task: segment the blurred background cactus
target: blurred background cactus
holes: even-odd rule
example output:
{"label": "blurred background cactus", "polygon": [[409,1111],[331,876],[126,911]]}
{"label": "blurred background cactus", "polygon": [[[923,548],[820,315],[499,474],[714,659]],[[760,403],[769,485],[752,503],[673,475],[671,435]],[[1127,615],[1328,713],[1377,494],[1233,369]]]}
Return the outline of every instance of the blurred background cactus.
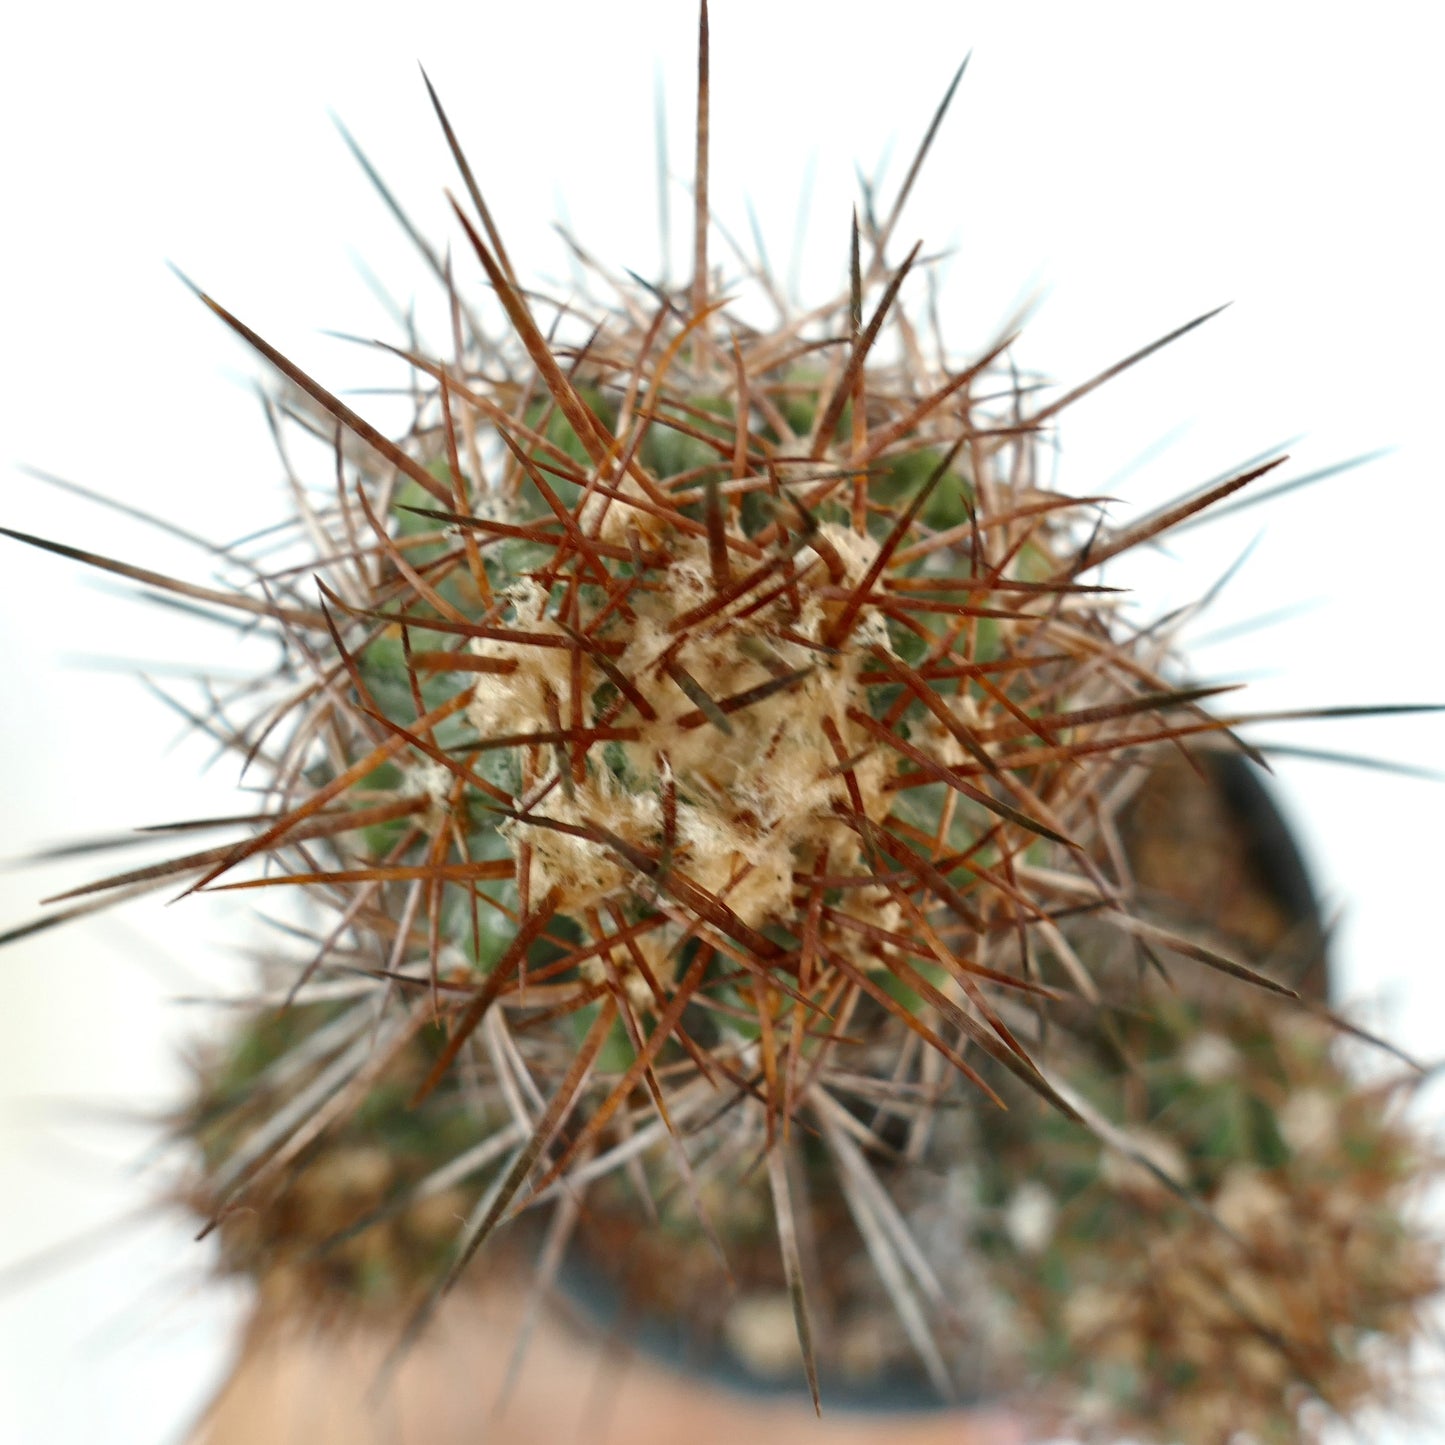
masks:
{"label": "blurred background cactus", "polygon": [[[393,1154],[392,1163],[385,1169],[381,1168],[374,1153],[369,1154],[364,1141],[359,1141],[357,1147],[349,1157],[343,1148],[335,1165],[334,1176],[329,1185],[339,1193],[355,1199],[358,1211],[364,1213],[367,1208],[371,1207],[378,1191],[388,1193],[393,1192],[401,1181],[398,1175],[395,1159],[404,1156],[404,1152],[398,1148]],[[366,686],[372,690],[378,702],[382,702],[382,695],[390,684],[401,684],[404,688],[407,681],[404,657],[399,659],[396,655],[399,639],[393,639],[392,653],[389,657],[379,656],[369,659],[362,655],[360,662],[360,667],[362,678]],[[1100,346],[1093,351],[1092,358],[1095,367],[1116,359],[1117,355],[1148,334],[1147,330],[1130,332],[1123,324],[1111,322],[1109,334],[1111,341],[1110,346]],[[427,1258],[427,1250],[431,1247],[424,1221],[414,1221],[396,1220],[391,1231],[396,1237],[399,1249],[415,1248],[420,1258]],[[368,1277],[374,1281],[377,1277],[384,1277],[384,1266],[379,1268],[375,1259],[369,1260],[364,1257],[364,1252],[352,1251],[348,1257],[333,1263],[333,1267],[338,1269],[351,1268],[357,1272],[351,1282],[360,1288]],[[1342,696],[1341,691],[1338,687],[1320,689],[1307,701],[1319,701],[1324,702],[1368,700],[1354,696],[1364,670],[1357,668],[1351,671],[1349,679],[1349,696]],[[692,706],[703,713],[703,733],[716,741],[715,734],[728,736],[726,729],[717,726],[716,720],[708,717],[707,707],[695,697],[688,696]],[[677,458],[665,458],[654,455],[643,460],[649,468],[661,470],[671,464],[676,465],[680,464],[685,471],[687,465],[697,465],[697,459],[689,455],[684,455]],[[838,275],[845,264],[844,248],[836,242],[840,238],[834,237],[834,243],[828,249],[828,275]],[[1165,315],[1172,317],[1178,314],[1178,299],[1177,291],[1167,297],[1167,306],[1161,305],[1157,306],[1151,311],[1150,324],[1157,328],[1157,323],[1160,316]],[[703,529],[701,536],[708,538],[707,500],[704,496],[692,505],[691,519],[695,525],[700,525]],[[216,1151],[216,1157],[224,1156],[235,1140],[228,1141],[223,1132],[212,1136],[208,1147]],[[306,1207],[306,1200],[302,1197],[293,1197],[292,1203],[297,1220],[296,1227],[304,1234]],[[959,525],[964,519],[943,517],[935,514],[931,517],[925,517],[924,526],[931,526],[936,530],[943,530],[950,520]],[[715,427],[713,423],[694,418],[693,425],[706,435],[711,434],[717,435],[726,433],[726,427]],[[804,406],[804,413],[811,409],[815,415],[809,417],[805,414],[801,419],[801,423],[795,420],[790,423],[787,414],[783,414],[783,421],[792,425],[809,426],[816,418],[818,403],[812,403]],[[1403,695],[1399,686],[1387,686],[1384,692],[1376,695],[1379,701],[1391,701],[1400,700]],[[383,779],[367,779],[370,783],[375,784],[377,792],[395,795],[395,789],[391,780]],[[1055,365],[1055,354],[1046,350],[1043,343],[1037,343],[1037,349],[1028,354],[1047,358],[1051,365]],[[125,555],[142,559],[149,563],[155,554],[132,547]],[[714,704],[720,700],[708,693],[704,684],[706,680],[697,678],[694,672],[689,671],[689,675],[702,693],[711,698]],[[33,531],[55,535],[56,529],[38,520],[29,528]],[[552,438],[565,454],[570,450],[575,452],[575,447],[569,447],[569,438],[564,434],[557,438]],[[908,133],[900,127],[900,150],[906,154],[911,144]],[[431,504],[426,499],[414,493],[405,499],[411,504],[426,507]],[[1417,688],[1413,687],[1409,690],[1411,698],[1430,693],[1428,682]],[[1180,479],[1176,472],[1164,484],[1171,490],[1179,490]],[[677,202],[677,224],[680,228],[683,223],[681,219],[686,213],[686,202]],[[373,853],[388,840],[379,836],[368,841]],[[1130,1347],[1127,1343],[1118,1346],[1118,1353],[1128,1366],[1129,1358],[1128,1351]],[[519,416],[524,425],[535,425],[538,419],[534,417],[529,423],[528,411],[524,407]],[[107,545],[103,545],[98,541],[88,542],[98,551],[115,551],[120,550]],[[786,668],[775,675],[780,679],[790,674],[800,672],[800,667]],[[413,791],[411,796],[414,803],[425,804],[427,795]],[[168,237],[157,249],[165,249],[176,253],[173,241]],[[1092,478],[1086,484],[1074,485],[1073,490],[1095,490]],[[621,248],[608,247],[608,254],[625,258],[625,251]],[[404,526],[412,525],[412,522],[404,522],[401,514],[396,514],[396,525],[399,531]],[[1371,861],[1373,856],[1368,849],[1360,849],[1362,856],[1362,863]],[[537,700],[542,709],[546,707],[545,692],[539,689]],[[207,1086],[211,1089],[219,1089],[225,1081],[224,1071],[219,1080]],[[734,690],[734,695],[740,691],[746,692],[749,686],[754,687],[759,685],[749,678],[747,685]],[[509,240],[514,232],[509,216],[505,221],[506,230]],[[918,221],[915,229],[922,234],[929,234],[922,220]],[[116,822],[130,822],[137,814],[137,810],[133,809],[124,820],[117,818]],[[571,187],[567,185],[566,189],[569,203],[575,206],[577,203],[572,194]],[[707,405],[708,397],[705,393],[702,399],[704,409],[717,413],[715,409]],[[1253,440],[1261,444],[1274,439],[1272,436],[1263,438],[1256,436]],[[960,352],[969,346],[973,338],[965,338],[961,346]],[[520,256],[525,254],[520,245],[513,245],[513,251]],[[369,412],[371,408],[369,403],[357,402],[358,406]],[[765,439],[776,442],[781,434],[774,429],[774,435]],[[39,460],[50,461],[50,453],[39,454]],[[171,811],[178,816],[190,809],[178,808]],[[450,98],[450,93],[443,82],[443,93],[447,95],[449,104],[453,104]],[[723,122],[719,119],[719,136],[725,135]],[[215,274],[213,268],[208,268],[206,274],[208,281]],[[1378,1146],[1388,1152],[1389,1145],[1387,1139]],[[1372,440],[1380,435],[1380,429],[1376,428],[1371,433]],[[1009,277],[1010,285],[1017,277],[1017,268]],[[1209,1180],[1208,1185],[1212,1190],[1219,1182],[1215,1180]],[[1001,307],[990,320],[997,320],[1002,313]],[[1218,292],[1211,292],[1206,299],[1212,302]],[[447,472],[432,473],[433,479],[439,475],[446,478]],[[244,1068],[239,1075],[233,1075],[233,1083],[237,1077],[246,1077]],[[687,168],[685,164],[679,163],[678,170],[685,172]],[[1087,369],[1081,369],[1075,374],[1082,376],[1087,374]],[[797,378],[790,378],[789,384],[797,387]],[[1199,479],[1196,473],[1190,473],[1189,481]],[[326,1213],[333,1206],[327,1203],[321,1212]],[[328,368],[330,375],[337,374],[336,367]],[[740,524],[745,535],[748,523],[744,522]],[[975,337],[983,332],[983,326],[975,330]],[[713,585],[717,586],[717,575],[712,573]],[[22,526],[26,525],[24,519],[14,518]],[[870,300],[876,300],[877,289],[870,296]],[[574,430],[570,440],[574,443],[577,439]],[[970,355],[982,349],[975,345]],[[701,568],[703,559],[700,554],[697,565]],[[440,499],[433,497],[430,502],[439,504]],[[796,680],[790,685],[796,686],[800,685],[801,680]],[[53,581],[47,579],[46,586],[54,586]],[[219,1105],[227,1101],[218,1099],[213,1101]],[[1039,1347],[1047,1351],[1048,1341]],[[1250,454],[1247,450],[1241,449],[1240,455]],[[410,699],[404,696],[402,701],[404,706]],[[158,816],[153,812],[146,812],[145,816]],[[1132,434],[1137,436],[1137,416],[1135,420],[1136,428]],[[334,320],[337,313],[333,313],[327,320]],[[461,261],[459,256],[455,264],[460,268]],[[31,456],[37,456],[35,449],[31,448]],[[806,527],[806,523],[800,521],[796,525]],[[409,186],[408,190],[418,190],[421,188]],[[967,37],[981,41],[984,37]],[[1073,439],[1071,431],[1070,435],[1071,453]],[[499,661],[508,661],[506,658],[493,658]],[[554,821],[568,821],[562,818],[554,818]],[[414,1167],[423,1167],[418,1163],[413,1161]],[[573,461],[581,461],[580,457],[574,456]],[[677,684],[678,691],[682,691],[682,684]],[[255,307],[251,307],[251,314],[255,315]],[[405,514],[415,519],[415,513]],[[1395,735],[1392,734],[1391,743],[1395,742]],[[657,791],[660,800],[661,792],[660,786]],[[235,1244],[240,1249],[243,1241]],[[1338,681],[1339,675],[1337,671],[1334,678]],[[1133,403],[1137,407],[1137,394]],[[866,266],[866,249],[864,255],[864,263]],[[48,579],[54,577],[52,573],[47,575]],[[378,824],[379,827],[395,825]],[[1419,679],[1419,672],[1412,675]],[[866,153],[866,147],[858,148]],[[269,323],[270,317],[269,311],[266,319]],[[286,350],[292,350],[288,342]],[[557,458],[553,456],[551,460],[556,463]],[[275,463],[267,463],[274,469]],[[944,473],[940,481],[949,475]],[[844,525],[840,521],[832,525]],[[933,821],[937,821],[936,809]],[[365,1236],[357,1235],[358,1241]],[[1060,369],[1068,363],[1063,361]],[[433,505],[431,510],[437,510],[437,506]],[[427,555],[423,552],[418,552],[423,557]],[[424,807],[416,811],[425,812]],[[1161,1085],[1168,1093],[1167,1086]],[[1173,411],[1165,414],[1173,416]],[[1164,470],[1172,472],[1172,467]],[[1352,481],[1348,484],[1352,486],[1356,483]],[[378,647],[378,655],[383,651]],[[491,193],[491,188],[488,184],[488,192]],[[552,423],[548,421],[547,426],[551,427]],[[906,488],[903,495],[908,496]],[[625,528],[622,535],[625,540]],[[315,785],[315,778],[310,781]],[[347,370],[346,375],[353,374]],[[917,485],[918,477],[913,484]],[[477,134],[485,134],[483,130]],[[1260,449],[1256,445],[1253,450]],[[417,648],[423,651],[427,648]],[[1338,448],[1334,454],[1338,455]],[[459,123],[459,129],[463,128]],[[1127,1368],[1123,1372],[1127,1374]]]}

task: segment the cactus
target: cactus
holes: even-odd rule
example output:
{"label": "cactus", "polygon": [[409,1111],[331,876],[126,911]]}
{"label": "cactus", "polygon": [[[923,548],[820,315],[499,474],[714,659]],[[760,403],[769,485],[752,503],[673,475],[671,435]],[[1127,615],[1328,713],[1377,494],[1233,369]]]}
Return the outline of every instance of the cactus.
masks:
{"label": "cactus", "polygon": [[1015,1157],[996,1176],[1016,1181],[978,1232],[978,1246],[993,1262],[992,1283],[1011,1308],[1011,1322],[1035,1402],[1050,1401],[1074,1431],[1096,1439],[1132,1436],[1182,1441],[1315,1439],[1328,1413],[1345,1419],[1400,1398],[1404,1353],[1441,1281],[1436,1246],[1412,1230],[1402,1206],[1438,1168],[1438,1159],[1399,1117],[1401,1079],[1365,1085],[1343,1064],[1329,1026],[1303,1014],[1235,1000],[1223,1005],[1158,1004],[1128,1029],[1134,1076],[1078,1067],[1072,1076],[1119,1132],[1119,1147],[1100,1158],[1045,1118],[1032,1129],[983,1129],[989,1157]]}
{"label": "cactus", "polygon": [[[1402,1195],[1427,1152],[1381,1124],[1332,1059],[1319,1017],[1269,965],[1156,914],[1117,847],[1116,824],[1154,752],[1241,744],[1247,714],[1207,712],[1163,628],[1133,624],[1098,569],[1261,482],[1283,459],[1253,465],[1126,526],[1111,525],[1099,499],[1058,494],[1042,478],[1038,441],[1070,402],[1208,319],[1197,318],[1045,405],[1009,362],[1010,333],[962,365],[939,349],[919,315],[921,247],[893,259],[900,206],[857,218],[837,302],[763,328],[716,283],[707,204],[707,51],[704,7],[694,272],[686,291],[626,282],[593,268],[612,302],[552,303],[520,279],[436,94],[431,97],[466,186],[457,232],[487,285],[481,300],[428,248],[455,318],[454,355],[397,347],[415,380],[416,424],[393,440],[207,294],[201,299],[280,372],[275,415],[334,449],[334,479],[298,493],[299,563],[229,590],[199,589],[37,537],[20,539],[256,619],[284,643],[285,661],[223,723],[228,746],[268,774],[268,801],[245,837],[91,883],[60,900],[72,914],[156,888],[304,893],[314,944],[261,1013],[199,1065],[195,1102],[178,1125],[199,1156],[188,1197],[219,1229],[226,1263],[260,1278],[263,1309],[338,1317],[375,1307],[411,1342],[478,1252],[537,1219],[543,1287],[574,1239],[606,1261],[608,1227],[646,1219],[642,1240],[686,1237],[686,1257],[766,1247],[775,1296],[791,1319],[812,1400],[848,1360],[848,1310],[893,1308],[905,1361],[945,1398],[959,1388],[958,1285],[931,1259],[905,1201],[941,1148],[975,1140],[997,1169],[975,1183],[971,1250],[994,1298],[1013,1299],[1019,1364],[1080,1388],[1119,1419],[1208,1438],[1221,1424],[1189,1391],[1218,1360],[1101,1338],[1085,1304],[1170,1250],[1211,1328],[1237,1324],[1263,1403],[1228,1423],[1289,1431],[1298,1399],[1369,1396],[1326,1346],[1302,1361],[1283,1324],[1219,1282],[1255,1244],[1230,1222],[1251,1187],[1316,1219],[1329,1171],[1278,1122],[1299,1096],[1325,1099],[1345,1160],[1373,1188],[1366,1257],[1339,1263],[1372,1297],[1337,1320],[1404,1336],[1435,1275],[1401,1231]],[[998,1225],[1025,1176],[1089,1218],[1051,1233],[1044,1261]],[[1139,1176],[1130,1080],[1146,1081],[1148,1125],[1188,1095],[1173,1163]],[[809,1280],[808,1235],[849,1228],[867,1244],[870,1284]],[[1118,965],[1120,949],[1174,975],[1215,974],[1252,1002],[1221,1005],[1191,981],[1177,1004]],[[1198,1043],[1217,1029],[1250,1066],[1196,1100]],[[1264,1112],[1260,1133],[1214,1154],[1217,1119]],[[1127,1248],[1119,1270],[1096,1281],[1083,1266],[1101,1236]],[[720,1324],[736,1353],[748,1354],[748,1320]],[[1095,1051],[1129,1065],[1099,1072]]]}

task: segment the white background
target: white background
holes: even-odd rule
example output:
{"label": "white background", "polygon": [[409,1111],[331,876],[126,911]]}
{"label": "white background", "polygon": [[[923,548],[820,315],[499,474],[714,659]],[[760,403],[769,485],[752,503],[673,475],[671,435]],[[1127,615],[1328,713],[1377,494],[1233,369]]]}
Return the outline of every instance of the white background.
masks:
{"label": "white background", "polygon": [[[838,4],[714,0],[714,210],[740,236],[752,200],[776,267],[786,273],[806,173],[815,174],[801,272],[805,300],[842,285],[855,162],[892,190],[959,58],[973,62],[895,241],[954,247],[942,312],[960,356],[982,345],[1022,297],[1042,296],[1019,355],[1069,385],[1224,300],[1232,309],[1064,417],[1063,484],[1120,496],[1123,517],[1294,437],[1289,476],[1385,446],[1388,457],[1179,542],[1179,555],[1133,570],[1153,612],[1196,593],[1262,531],[1255,554],[1200,632],[1304,603],[1309,611],[1197,653],[1200,672],[1250,677],[1259,706],[1445,700],[1437,558],[1445,515],[1438,407],[1445,380],[1439,26],[1432,6],[1233,5]],[[521,272],[570,282],[549,222],[561,214],[605,261],[657,274],[653,75],[664,75],[671,144],[675,276],[686,254],[694,18],[687,3],[290,5],[254,0],[244,6],[26,6],[0,50],[0,368],[0,522],[206,581],[206,557],[174,540],[29,480],[11,464],[32,463],[222,541],[283,515],[279,475],[251,384],[263,371],[163,266],[168,258],[334,389],[397,377],[321,329],[397,337],[352,260],[359,256],[401,302],[430,295],[427,276],[338,139],[327,109],[341,115],[430,237],[456,241],[441,188],[455,183],[415,65],[422,61],[445,100]],[[38,937],[0,957],[0,1267],[104,1225],[147,1201],[146,1131],[118,1123],[116,1111],[158,1109],[181,1085],[180,1042],[204,1024],[176,995],[240,984],[246,915],[192,899]],[[0,855],[149,822],[245,809],[230,760],[199,774],[210,753],[129,676],[86,661],[117,656],[160,665],[180,659],[243,667],[230,635],[130,602],[82,568],[4,541],[0,556],[0,795],[9,824]],[[199,1289],[207,1258],[179,1225],[152,1219],[0,1295],[0,1440],[125,1445],[173,1440],[222,1367],[229,1298]],[[1427,1059],[1441,1056],[1441,785],[1301,761],[1279,765],[1281,787],[1325,895],[1339,909],[1342,994]],[[1440,766],[1445,723],[1432,718],[1262,726],[1257,736]],[[26,917],[39,894],[87,876],[84,866],[0,877],[0,925]],[[1376,1438],[1445,1441],[1439,1422]]]}

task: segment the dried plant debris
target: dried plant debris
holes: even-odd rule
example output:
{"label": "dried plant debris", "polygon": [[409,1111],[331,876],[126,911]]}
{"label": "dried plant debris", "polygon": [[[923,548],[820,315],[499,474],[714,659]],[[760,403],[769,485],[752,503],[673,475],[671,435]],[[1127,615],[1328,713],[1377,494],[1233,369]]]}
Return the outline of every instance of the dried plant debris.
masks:
{"label": "dried plant debris", "polygon": [[[855,219],[834,304],[791,312],[763,267],[715,270],[707,205],[707,52],[703,12],[694,275],[681,290],[614,276],[582,254],[597,295],[561,304],[523,285],[434,93],[464,184],[453,260],[420,243],[451,304],[449,347],[393,346],[417,402],[410,432],[392,440],[209,296],[201,299],[279,371],[272,420],[332,450],[324,476],[291,479],[298,507],[289,550],[225,551],[223,579],[201,586],[40,538],[21,538],[270,633],[285,663],[245,688],[213,688],[203,725],[266,783],[266,804],[222,842],[77,888],[27,932],[144,892],[234,889],[305,896],[306,954],[265,976],[259,1010],[208,1060],[180,1130],[200,1147],[191,1202],[220,1229],[225,1262],[260,1279],[263,1308],[338,1318],[378,1307],[408,1342],[498,1228],[551,1203],[542,1283],[569,1257],[617,1272],[620,1257],[753,1375],[802,1370],[814,1396],[901,1369],[943,1399],[1024,1386],[1062,1417],[1192,1439],[1291,1439],[1301,1397],[1347,1411],[1386,1392],[1367,1339],[1408,1341],[1437,1269],[1403,1202],[1434,1156],[1337,1065],[1318,993],[1307,1009],[1268,952],[1156,908],[1119,838],[1127,804],[1161,756],[1198,772],[1209,748],[1243,757],[1249,714],[1213,711],[1172,648],[1170,621],[1139,625],[1100,570],[1271,476],[1284,458],[1253,464],[1129,525],[1045,482],[1040,453],[1066,406],[1207,318],[1198,318],[1049,402],[1011,360],[1011,333],[960,363],[925,318],[927,258],[892,248],[905,193]],[[749,320],[748,282],[779,312],[771,326]],[[703,1277],[732,1282],[696,1310]]]}

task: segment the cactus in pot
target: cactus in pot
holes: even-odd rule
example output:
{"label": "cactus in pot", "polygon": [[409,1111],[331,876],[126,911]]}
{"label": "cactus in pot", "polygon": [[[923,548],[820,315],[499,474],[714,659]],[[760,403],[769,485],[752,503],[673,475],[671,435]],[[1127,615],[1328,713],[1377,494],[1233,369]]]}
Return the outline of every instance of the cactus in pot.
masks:
{"label": "cactus in pot", "polygon": [[[394,440],[209,296],[205,303],[276,366],[286,422],[334,446],[335,474],[305,499],[306,566],[206,602],[253,613],[286,644],[286,662],[227,724],[235,748],[268,772],[268,802],[245,836],[106,879],[66,901],[73,907],[148,888],[303,891],[319,908],[313,944],[261,1014],[206,1062],[184,1130],[200,1144],[192,1197],[220,1233],[225,1259],[261,1278],[263,1309],[381,1310],[410,1349],[446,1291],[519,1234],[549,1288],[576,1240],[603,1254],[610,1220],[641,1220],[639,1239],[685,1229],[725,1274],[737,1252],[767,1254],[770,1284],[716,1322],[733,1355],[758,1363],[781,1306],[813,1402],[877,1367],[847,1336],[849,1310],[892,1310],[898,1357],[942,1398],[960,1389],[959,1295],[900,1201],[963,1120],[985,1140],[1005,1116],[1030,1139],[998,1138],[997,1159],[1135,1158],[1125,1108],[1090,1098],[1079,1062],[1105,1046],[1137,1070],[1171,1070],[1211,1025],[1120,969],[1119,949],[1173,976],[1225,974],[1230,991],[1272,996],[1220,1024],[1235,1048],[1258,1007],[1273,1041],[1293,989],[1268,967],[1146,907],[1114,831],[1152,753],[1237,742],[1244,714],[1208,711],[1161,631],[1132,624],[1097,569],[1260,482],[1278,463],[1265,461],[1127,526],[1112,526],[1095,499],[1058,494],[1040,469],[1038,439],[1085,384],[1047,404],[1008,368],[1009,335],[965,362],[937,352],[916,307],[921,250],[895,255],[896,209],[857,221],[837,303],[763,327],[729,304],[714,276],[701,145],[695,266],[687,288],[621,284],[612,303],[549,303],[516,270],[438,101],[464,179],[448,285],[457,343],[445,357],[398,345],[416,386],[416,425]],[[1229,1184],[1153,1162],[1160,1198],[1126,1182],[1116,1196],[1185,1250],[1243,1249],[1220,1197]],[[1271,1362],[1276,1417],[1332,1385],[1280,1343],[1281,1328],[1239,1311],[1229,1317]],[[830,1280],[809,1251],[848,1228],[863,1243],[870,1284]],[[1404,1328],[1434,1275],[1412,1264],[1383,1270],[1391,1330]],[[1027,1253],[980,1216],[975,1264],[997,1291]],[[1086,1281],[1039,1310],[1087,1357]],[[462,278],[464,253],[501,309],[490,317]],[[1060,1348],[1048,1324],[1015,1324],[1041,1356]]]}

